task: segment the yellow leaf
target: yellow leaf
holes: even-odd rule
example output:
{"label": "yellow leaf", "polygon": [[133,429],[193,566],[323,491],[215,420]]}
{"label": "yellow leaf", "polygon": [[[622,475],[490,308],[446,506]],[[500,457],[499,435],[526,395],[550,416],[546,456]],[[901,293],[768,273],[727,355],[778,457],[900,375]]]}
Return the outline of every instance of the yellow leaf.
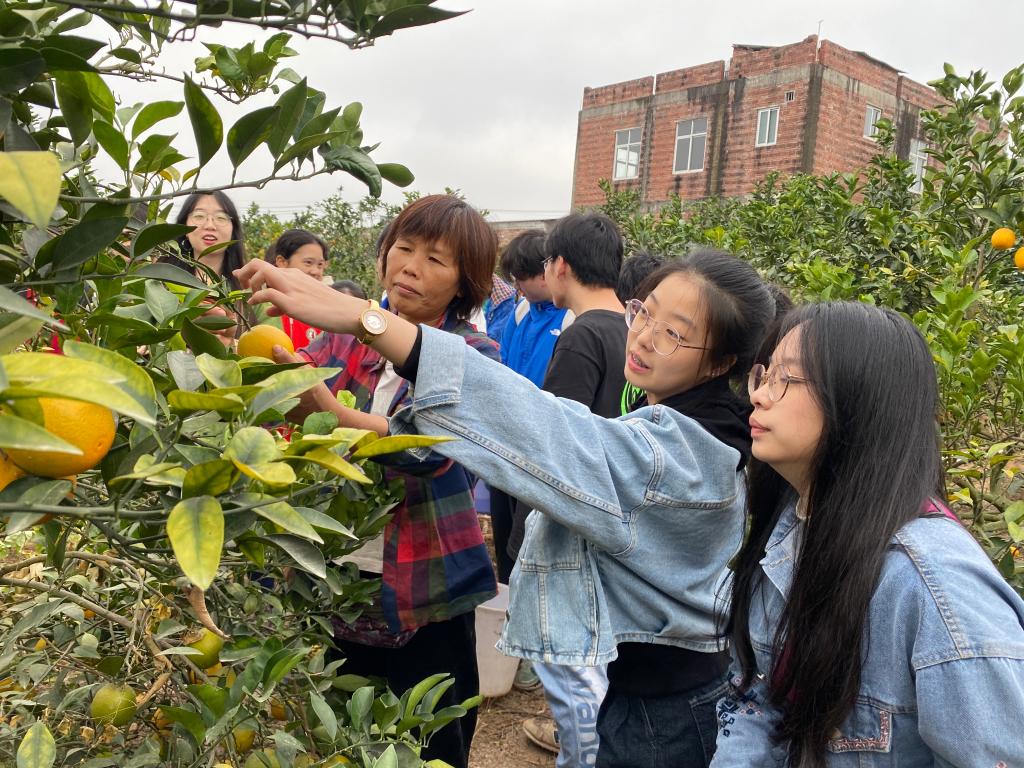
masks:
{"label": "yellow leaf", "polygon": [[59,162],[55,154],[48,151],[18,151],[14,152],[0,152],[0,194],[39,228],[45,228],[57,204],[61,181]]}

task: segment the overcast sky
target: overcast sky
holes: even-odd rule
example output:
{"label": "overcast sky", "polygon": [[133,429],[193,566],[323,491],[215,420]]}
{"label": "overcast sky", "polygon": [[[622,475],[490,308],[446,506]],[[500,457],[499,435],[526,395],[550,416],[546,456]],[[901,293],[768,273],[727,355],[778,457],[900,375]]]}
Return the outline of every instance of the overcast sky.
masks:
{"label": "overcast sky", "polygon": [[[445,186],[460,188],[474,205],[491,210],[494,218],[513,219],[557,216],[569,208],[578,112],[584,89],[730,57],[733,43],[776,45],[796,42],[817,31],[820,20],[822,36],[852,50],[862,50],[922,82],[939,77],[947,60],[962,72],[980,68],[997,78],[1024,59],[1020,42],[1024,21],[1024,3],[1019,0],[976,0],[971,4],[949,0],[861,0],[854,2],[799,0],[734,0],[728,4],[660,0],[440,0],[439,7],[472,11],[456,19],[400,32],[360,52],[321,40],[293,42],[300,55],[286,63],[309,78],[310,85],[326,92],[330,107],[360,100],[364,106],[362,124],[368,143],[381,142],[373,158],[407,164],[417,177],[412,187],[425,192],[441,191]],[[337,174],[305,182],[275,184],[262,190],[240,189],[231,195],[241,207],[253,200],[283,216],[328,196],[343,184],[345,197],[355,199],[366,193],[363,184],[345,175]],[[120,80],[114,85],[127,101],[181,98],[179,89],[163,82],[127,87]],[[187,70],[204,48],[181,44],[166,57],[169,69]],[[269,171],[269,156],[262,147],[242,167],[240,176],[259,177]],[[251,29],[207,31],[208,41],[240,43],[252,37]],[[224,158],[202,175],[207,183],[221,183],[231,167]],[[384,198],[400,201],[401,191],[386,183]],[[224,109],[227,125],[240,113]],[[186,122],[179,127],[184,137],[192,134]]]}

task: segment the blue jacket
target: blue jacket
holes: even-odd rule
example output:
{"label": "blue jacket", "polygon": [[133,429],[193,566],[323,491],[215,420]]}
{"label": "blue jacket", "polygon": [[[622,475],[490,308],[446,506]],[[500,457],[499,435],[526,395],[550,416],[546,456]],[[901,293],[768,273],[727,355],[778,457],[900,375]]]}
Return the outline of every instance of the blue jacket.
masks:
{"label": "blue jacket", "polygon": [[[869,606],[861,687],[853,712],[828,745],[829,768],[990,768],[1024,766],[1024,736],[1020,730],[1024,711],[1024,603],[999,575],[975,541],[959,523],[948,519],[923,517],[908,524],[895,534]],[[787,750],[771,738],[780,714],[768,702],[764,679],[774,667],[772,641],[797,564],[803,527],[792,507],[781,515],[761,561],[764,577],[751,601],[750,633],[759,675],[748,691],[728,696],[719,705],[719,733],[712,768],[784,768]]]}
{"label": "blue jacket", "polygon": [[[728,610],[719,593],[728,561],[739,548],[743,533],[745,483],[737,468],[739,452],[716,439],[692,419],[663,405],[646,407],[618,420],[593,415],[586,406],[542,391],[526,379],[468,349],[460,338],[423,326],[418,373],[412,404],[391,417],[391,433],[413,432],[458,438],[431,448],[533,507],[527,539],[511,577],[509,619],[498,646],[506,654],[563,664],[596,665],[615,659],[619,642],[652,642],[706,652],[721,650],[715,623],[715,609]],[[550,526],[551,532],[536,533],[538,525]]]}
{"label": "blue jacket", "polygon": [[[525,298],[510,315],[502,335],[501,348],[501,359],[503,363],[538,386],[542,386],[546,371],[556,343],[565,325],[566,309],[559,309],[551,302],[528,303]],[[517,324],[516,316],[521,314],[519,308],[524,302],[528,307],[528,311]]]}

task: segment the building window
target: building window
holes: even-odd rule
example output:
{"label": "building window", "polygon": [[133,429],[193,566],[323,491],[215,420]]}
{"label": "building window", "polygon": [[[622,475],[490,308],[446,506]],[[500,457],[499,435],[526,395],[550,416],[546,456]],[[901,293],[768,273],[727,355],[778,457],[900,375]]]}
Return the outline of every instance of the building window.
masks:
{"label": "building window", "polygon": [[776,144],[778,123],[779,109],[777,106],[770,107],[758,110],[758,120],[756,142],[756,146],[768,146]]}
{"label": "building window", "polygon": [[679,173],[699,171],[703,170],[704,159],[707,136],[708,121],[705,117],[677,121],[675,156],[673,166],[673,173]]}
{"label": "building window", "polygon": [[912,192],[919,193],[923,192],[923,180],[924,174],[928,161],[928,156],[926,152],[927,145],[922,140],[914,138],[910,141],[909,158],[913,178],[913,182],[910,188]]}
{"label": "building window", "polygon": [[641,128],[635,128],[615,131],[615,158],[613,176],[614,180],[632,179],[638,177],[641,146]]}
{"label": "building window", "polygon": [[878,132],[877,126],[877,122],[881,119],[882,115],[881,109],[870,105],[867,105],[864,124],[864,131],[863,135],[868,138],[875,138]]}
{"label": "building window", "polygon": [[785,92],[785,97],[784,99],[786,103],[795,101],[795,91],[790,90]]}

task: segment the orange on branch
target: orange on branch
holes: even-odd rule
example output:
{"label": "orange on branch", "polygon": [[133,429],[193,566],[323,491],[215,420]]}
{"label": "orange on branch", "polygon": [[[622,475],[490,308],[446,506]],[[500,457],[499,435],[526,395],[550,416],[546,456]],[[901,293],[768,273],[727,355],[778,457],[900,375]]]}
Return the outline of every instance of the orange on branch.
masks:
{"label": "orange on branch", "polygon": [[237,352],[240,357],[260,357],[273,361],[272,349],[276,345],[282,347],[292,354],[295,350],[292,341],[284,331],[271,325],[261,324],[253,327],[238,338]]}
{"label": "orange on branch", "polygon": [[44,420],[43,426],[50,432],[82,450],[82,455],[48,451],[9,449],[7,453],[11,461],[27,473],[43,477],[62,478],[84,472],[96,466],[109,452],[116,433],[116,420],[113,412],[102,406],[87,402],[58,398],[39,397],[38,403],[42,411]]}
{"label": "orange on branch", "polygon": [[994,232],[991,237],[991,244],[994,249],[1005,250],[1012,248],[1016,242],[1016,233],[1011,228],[1005,227],[1001,227]]}

